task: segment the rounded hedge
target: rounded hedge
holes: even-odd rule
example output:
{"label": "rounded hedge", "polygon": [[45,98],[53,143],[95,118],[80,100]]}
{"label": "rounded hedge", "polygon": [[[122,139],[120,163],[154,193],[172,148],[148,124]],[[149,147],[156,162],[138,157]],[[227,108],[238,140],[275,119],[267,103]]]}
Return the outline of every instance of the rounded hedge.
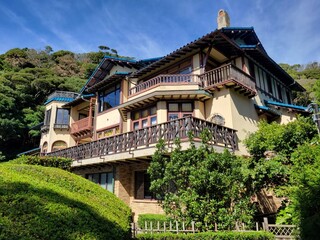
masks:
{"label": "rounded hedge", "polygon": [[2,163],[0,166],[0,239],[101,239],[126,239],[130,238],[130,209],[120,200],[111,193],[103,189],[99,186],[77,175],[55,168],[20,164]]}

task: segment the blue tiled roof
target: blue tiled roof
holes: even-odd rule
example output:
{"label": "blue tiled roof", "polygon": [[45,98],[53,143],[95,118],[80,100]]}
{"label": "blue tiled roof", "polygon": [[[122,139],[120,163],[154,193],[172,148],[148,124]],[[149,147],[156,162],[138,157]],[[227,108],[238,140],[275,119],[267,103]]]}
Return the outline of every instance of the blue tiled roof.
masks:
{"label": "blue tiled roof", "polygon": [[53,101],[64,102],[70,102],[74,100],[73,98],[61,97],[54,97],[49,99],[43,104],[46,105],[49,103]]}
{"label": "blue tiled roof", "polygon": [[267,104],[276,106],[281,107],[294,109],[302,111],[306,111],[307,109],[307,107],[297,105],[287,104],[284,103],[271,101],[265,100],[266,105]]}
{"label": "blue tiled roof", "polygon": [[262,106],[260,105],[254,104],[255,108],[264,112],[266,112],[270,113],[274,115],[278,115],[279,117],[280,113],[266,106]]}
{"label": "blue tiled roof", "polygon": [[256,48],[256,45],[252,45],[240,44],[239,47],[242,48]]}

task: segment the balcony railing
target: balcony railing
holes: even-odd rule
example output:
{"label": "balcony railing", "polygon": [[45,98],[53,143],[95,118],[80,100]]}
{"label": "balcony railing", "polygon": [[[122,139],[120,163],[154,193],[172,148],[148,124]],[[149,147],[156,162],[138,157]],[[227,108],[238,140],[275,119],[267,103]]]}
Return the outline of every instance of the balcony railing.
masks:
{"label": "balcony railing", "polygon": [[183,83],[185,84],[199,82],[198,75],[190,74],[163,74],[155,77],[151,79],[137,85],[129,90],[129,96],[140,92],[162,83],[171,84]]}
{"label": "balcony railing", "polygon": [[71,124],[71,134],[75,134],[81,132],[81,131],[90,130],[92,129],[92,117],[86,117]]}
{"label": "balcony railing", "polygon": [[253,96],[256,94],[255,81],[251,76],[230,63],[221,67],[216,68],[212,70],[200,75],[188,74],[178,74],[172,75],[168,74],[164,75],[160,75],[137,85],[129,90],[129,96],[136,94],[143,91],[151,88],[162,83],[171,84],[175,84],[180,83],[184,84],[193,83],[199,83],[200,87],[207,89],[213,89],[219,86],[221,87],[225,85],[232,84],[236,85],[240,88],[244,89],[245,92],[248,92],[248,95]]}
{"label": "balcony railing", "polygon": [[247,88],[250,91],[256,92],[255,84],[255,80],[249,75],[232,64],[228,64],[228,65],[223,66],[212,70],[200,75],[200,80],[203,88],[213,87],[226,84],[226,83],[233,82],[237,84],[239,84],[243,87]]}
{"label": "balcony railing", "polygon": [[91,158],[104,156],[112,154],[127,152],[137,149],[147,148],[152,144],[156,144],[161,139],[172,143],[176,138],[187,139],[188,132],[192,132],[195,139],[199,139],[202,131],[207,128],[211,134],[210,144],[228,148],[234,151],[238,148],[237,141],[236,131],[232,129],[190,116],[145,128],[117,135],[103,139],[65,149],[49,153],[46,155],[53,156],[58,156],[70,158],[76,160],[86,159]]}

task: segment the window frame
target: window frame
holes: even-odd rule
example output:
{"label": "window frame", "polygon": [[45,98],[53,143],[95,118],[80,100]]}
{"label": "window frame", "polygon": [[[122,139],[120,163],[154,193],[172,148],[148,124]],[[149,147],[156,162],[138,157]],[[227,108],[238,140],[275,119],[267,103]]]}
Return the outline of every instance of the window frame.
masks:
{"label": "window frame", "polygon": [[[104,172],[94,173],[90,173],[85,175],[85,178],[97,184],[104,189],[112,193],[114,193],[114,174],[111,170],[110,172]],[[102,175],[105,174],[106,174],[106,182],[104,183],[102,183]],[[97,175],[98,175],[98,182],[94,181],[94,176]],[[108,182],[109,178],[110,176],[111,181],[110,183]],[[110,184],[109,186],[111,186],[111,190],[110,188],[108,188],[108,184]],[[105,187],[102,185],[105,184]]]}
{"label": "window frame", "polygon": [[[134,130],[138,130],[143,128],[153,126],[157,124],[157,109],[156,105],[154,105],[131,113],[131,122],[132,120],[131,128],[134,132]],[[144,118],[142,112],[147,110],[148,111],[148,115],[145,117]],[[136,119],[134,119],[135,113],[139,113],[139,117]],[[155,108],[155,113],[152,114],[152,109]],[[138,123],[138,128],[135,128],[135,124]],[[144,126],[143,127],[143,122],[146,121],[146,125]],[[152,119],[154,119],[155,117],[155,123],[153,123]]]}
{"label": "window frame", "polygon": [[[98,93],[98,112],[100,113],[105,111],[116,107],[120,105],[121,91],[121,83],[119,82],[115,84],[110,86],[109,88],[103,90]],[[113,105],[110,104],[110,102],[104,101],[107,96],[107,95],[111,95],[114,94],[113,99]],[[111,106],[105,106],[104,103],[107,103]]]}
{"label": "window frame", "polygon": [[[192,102],[186,101],[188,102],[167,102],[167,121],[173,121],[173,120],[189,116],[193,116],[194,112],[194,103]],[[186,103],[190,103],[191,105],[192,111],[183,111],[183,109],[182,105]],[[169,105],[171,104],[178,104],[178,111],[170,111]],[[170,115],[175,115],[173,114],[177,114],[178,117],[173,119],[170,119]]]}
{"label": "window frame", "polygon": [[[65,108],[58,108],[56,109],[56,113],[55,124],[58,125],[69,125],[70,119],[70,110]],[[62,118],[62,122],[58,122],[59,118],[58,120],[59,116],[59,112],[60,112],[63,111]],[[66,117],[68,118],[66,119],[65,118],[65,113],[64,115],[65,111],[67,113]],[[67,120],[67,122],[63,122],[65,121],[63,120]]]}

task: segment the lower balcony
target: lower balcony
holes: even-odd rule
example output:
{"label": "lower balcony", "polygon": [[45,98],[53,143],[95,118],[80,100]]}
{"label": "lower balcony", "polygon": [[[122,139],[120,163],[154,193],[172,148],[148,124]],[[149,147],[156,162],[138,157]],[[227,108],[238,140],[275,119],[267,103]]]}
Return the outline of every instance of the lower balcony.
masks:
{"label": "lower balcony", "polygon": [[188,142],[188,132],[192,132],[196,142],[200,142],[200,134],[204,129],[208,129],[211,134],[210,143],[218,148],[227,148],[234,152],[238,148],[236,130],[215,124],[201,119],[195,118],[191,116],[163,123],[137,130],[113,136],[88,143],[49,153],[46,154],[49,156],[57,156],[69,158],[80,161],[82,165],[95,164],[111,161],[124,161],[133,158],[135,152],[139,152],[141,157],[149,157],[155,152],[155,146],[160,139],[164,139],[170,147],[176,138],[180,138],[182,142]]}
{"label": "lower balcony", "polygon": [[91,117],[86,117],[71,124],[71,130],[70,132],[73,138],[77,141],[81,140],[82,139],[87,138],[92,136],[92,129],[93,118]]}

